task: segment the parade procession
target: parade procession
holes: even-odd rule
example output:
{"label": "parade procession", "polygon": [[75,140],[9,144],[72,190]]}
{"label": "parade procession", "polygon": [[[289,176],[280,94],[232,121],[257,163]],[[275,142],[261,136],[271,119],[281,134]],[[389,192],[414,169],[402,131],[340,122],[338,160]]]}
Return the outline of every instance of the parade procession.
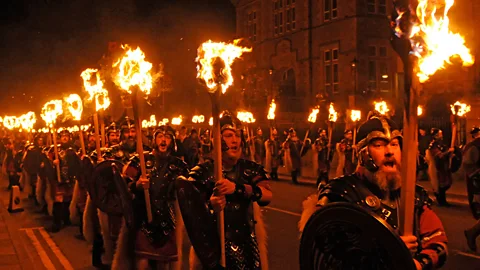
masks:
{"label": "parade procession", "polygon": [[[293,0],[177,1],[107,1],[98,4],[48,0],[11,2],[2,14],[2,32],[7,37],[2,56],[4,63],[27,61],[6,66],[0,101],[0,199],[0,269],[110,269],[117,270],[178,269],[381,270],[480,269],[480,80],[468,85],[460,78],[480,78],[475,57],[480,48],[474,37],[476,25],[467,30],[458,15],[467,0],[361,0],[351,6],[332,0],[319,1],[318,7],[309,1]],[[354,18],[356,31],[337,28],[339,17]],[[36,75],[15,78],[13,74],[28,65]],[[57,33],[66,48],[46,49]],[[227,35],[215,33],[227,28],[228,19],[237,30]],[[21,32],[39,36],[20,45]],[[342,35],[355,35],[355,41],[343,41]],[[34,79],[35,90],[24,90]],[[34,49],[25,53],[22,46]]]}

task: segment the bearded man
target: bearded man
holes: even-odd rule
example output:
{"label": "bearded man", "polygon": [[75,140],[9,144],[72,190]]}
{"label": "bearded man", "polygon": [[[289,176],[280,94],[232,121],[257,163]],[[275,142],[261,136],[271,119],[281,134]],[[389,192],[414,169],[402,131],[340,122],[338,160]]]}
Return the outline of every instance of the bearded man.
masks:
{"label": "bearded man", "polygon": [[[423,188],[417,185],[415,195],[415,211],[413,236],[402,236],[398,230],[400,214],[401,164],[401,155],[402,135],[394,122],[384,117],[373,116],[359,128],[357,137],[360,141],[357,145],[359,164],[354,174],[340,177],[332,180],[315,195],[304,201],[304,211],[299,225],[302,235],[300,254],[301,269],[309,269],[313,261],[327,269],[336,263],[349,264],[348,269],[399,269],[399,262],[409,265],[407,269],[438,269],[445,263],[447,255],[447,240],[443,226],[440,220],[431,208],[431,201]],[[338,212],[327,218],[321,215],[334,210]],[[317,251],[316,255],[311,255],[312,241]],[[351,218],[356,213],[363,213],[357,217]],[[358,217],[364,218],[363,222],[358,221]]]}

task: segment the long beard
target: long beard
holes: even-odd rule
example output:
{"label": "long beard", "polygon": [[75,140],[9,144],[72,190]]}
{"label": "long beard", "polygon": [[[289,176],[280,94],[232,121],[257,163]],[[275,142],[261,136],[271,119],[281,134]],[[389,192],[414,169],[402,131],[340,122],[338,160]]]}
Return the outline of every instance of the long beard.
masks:
{"label": "long beard", "polygon": [[397,163],[397,168],[398,168],[396,172],[391,172],[387,173],[383,171],[380,170],[374,173],[372,178],[373,182],[377,184],[377,185],[381,190],[386,192],[390,192],[398,190],[401,186],[401,177],[400,168],[398,164]]}

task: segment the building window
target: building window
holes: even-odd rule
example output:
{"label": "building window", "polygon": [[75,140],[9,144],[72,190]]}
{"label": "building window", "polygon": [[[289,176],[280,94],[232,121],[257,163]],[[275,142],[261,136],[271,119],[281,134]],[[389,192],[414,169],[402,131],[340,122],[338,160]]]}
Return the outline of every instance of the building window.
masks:
{"label": "building window", "polygon": [[257,39],[257,16],[256,11],[249,11],[247,15],[247,34],[248,38],[252,41],[256,41]]}
{"label": "building window", "polygon": [[376,61],[374,60],[369,60],[368,65],[368,87],[370,91],[376,91],[377,87],[377,83],[376,82],[377,78],[376,65]]}
{"label": "building window", "polygon": [[380,57],[387,57],[387,48],[385,47],[380,47],[379,49],[379,53]]}
{"label": "building window", "polygon": [[384,15],[388,14],[387,13],[387,7],[386,0],[367,0],[367,9],[368,13],[374,14],[376,13]]}
{"label": "building window", "polygon": [[[390,82],[390,77],[388,69],[387,52],[387,47],[383,46],[378,47],[374,46],[368,46],[368,54],[369,58],[368,65],[368,87],[370,91],[374,91],[389,92],[391,87]],[[378,48],[378,53],[376,52]]]}
{"label": "building window", "polygon": [[292,31],[296,29],[296,17],[295,0],[274,0],[273,4],[274,22],[274,36],[281,35],[286,32]]}
{"label": "building window", "polygon": [[324,0],[324,21],[328,21],[337,18],[338,14],[337,8],[338,8],[337,4],[337,0]]}
{"label": "building window", "polygon": [[324,51],[324,58],[325,86],[325,91],[328,93],[334,93],[334,94],[339,92],[339,84],[338,57],[339,57],[338,53],[338,49],[331,49],[333,50],[328,50]]}
{"label": "building window", "polygon": [[388,67],[387,62],[383,61],[380,61],[379,64],[379,76],[380,74],[379,83],[379,90],[382,92],[389,92],[390,88],[390,84],[388,72]]}

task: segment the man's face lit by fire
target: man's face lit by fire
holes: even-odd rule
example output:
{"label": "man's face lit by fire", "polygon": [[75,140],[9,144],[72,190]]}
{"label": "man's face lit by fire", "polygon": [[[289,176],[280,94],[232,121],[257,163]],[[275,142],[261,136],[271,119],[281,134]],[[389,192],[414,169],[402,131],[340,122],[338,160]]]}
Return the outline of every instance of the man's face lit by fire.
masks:
{"label": "man's face lit by fire", "polygon": [[442,130],[439,130],[437,134],[435,135],[435,139],[439,140],[443,140],[443,134]]}
{"label": "man's face lit by fire", "polygon": [[135,143],[136,135],[136,129],[134,128],[130,128],[128,131],[128,137],[127,141],[129,144],[133,144]]}
{"label": "man's face lit by fire", "polygon": [[38,146],[43,146],[44,144],[43,138],[39,137],[41,138],[38,138],[37,142]]}
{"label": "man's face lit by fire", "polygon": [[88,137],[88,147],[91,148],[95,148],[96,145],[96,141],[94,136],[92,135]]}
{"label": "man's face lit by fire", "polygon": [[60,142],[66,144],[64,143],[68,143],[70,140],[70,135],[65,133],[63,133],[60,137]]}
{"label": "man's face lit by fire", "polygon": [[157,146],[159,152],[164,153],[168,151],[169,144],[170,146],[172,142],[172,138],[171,135],[165,134],[161,132],[157,134],[155,138],[155,142]]}
{"label": "man's face lit by fire", "polygon": [[227,129],[222,132],[222,137],[226,144],[229,149],[225,152],[227,158],[237,161],[241,156],[242,152],[241,143],[241,135],[239,130],[237,131]]}
{"label": "man's face lit by fire", "polygon": [[379,169],[373,174],[373,179],[378,185],[382,190],[388,191],[392,191],[398,189],[401,185],[401,152],[400,143],[398,139],[394,139],[389,142],[379,139],[371,142],[368,146],[368,151],[372,159]]}
{"label": "man's face lit by fire", "polygon": [[352,132],[348,132],[344,134],[344,137],[349,140],[352,140],[353,139],[353,135]]}
{"label": "man's face lit by fire", "polygon": [[320,134],[318,135],[321,137],[326,137],[327,133],[326,134],[326,130],[321,130]]}
{"label": "man's face lit by fire", "polygon": [[257,130],[257,135],[260,136],[264,135],[263,134],[263,131],[260,129]]}
{"label": "man's face lit by fire", "polygon": [[108,135],[108,141],[110,145],[114,145],[118,144],[120,139],[119,134],[118,132],[109,132]]}

